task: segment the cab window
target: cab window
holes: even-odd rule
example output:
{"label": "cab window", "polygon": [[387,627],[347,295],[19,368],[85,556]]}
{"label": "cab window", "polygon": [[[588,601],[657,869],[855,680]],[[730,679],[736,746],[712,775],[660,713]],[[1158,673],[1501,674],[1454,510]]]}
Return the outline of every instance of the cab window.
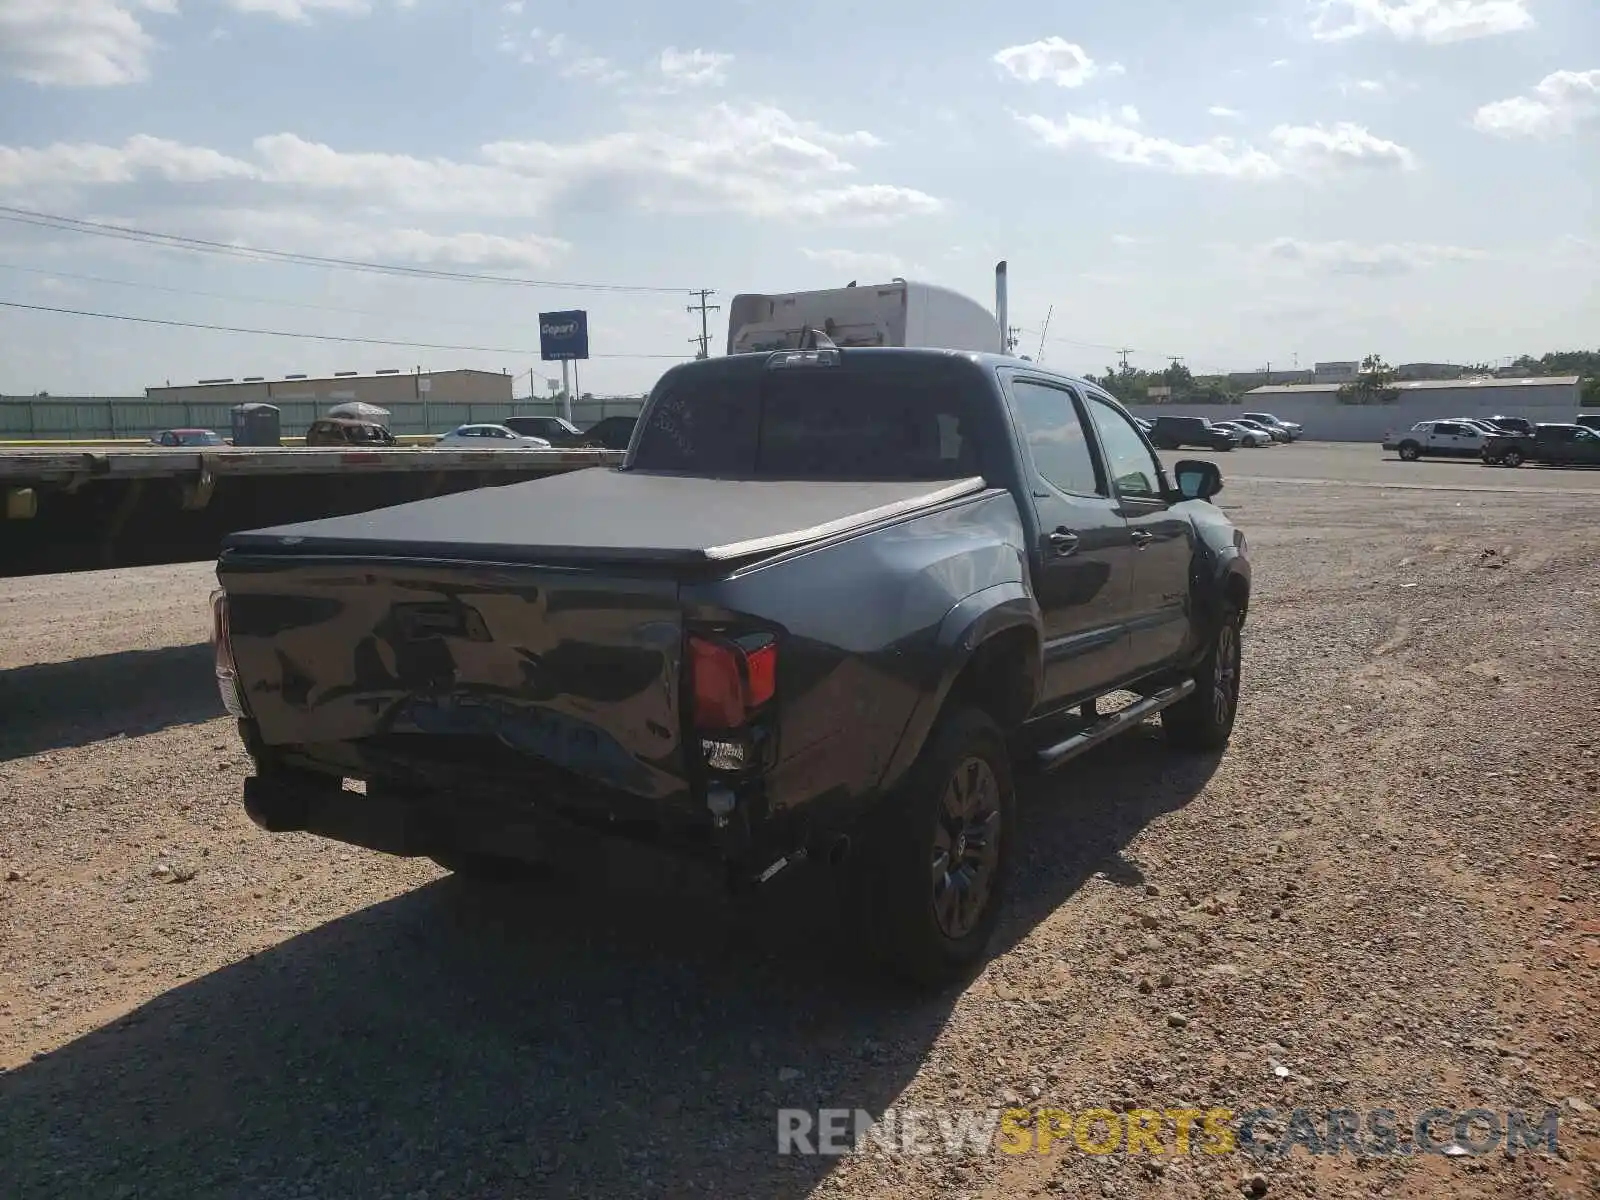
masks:
{"label": "cab window", "polygon": [[1161,475],[1158,464],[1136,426],[1116,408],[1099,397],[1090,394],[1089,409],[1099,436],[1112,486],[1119,498],[1162,499]]}

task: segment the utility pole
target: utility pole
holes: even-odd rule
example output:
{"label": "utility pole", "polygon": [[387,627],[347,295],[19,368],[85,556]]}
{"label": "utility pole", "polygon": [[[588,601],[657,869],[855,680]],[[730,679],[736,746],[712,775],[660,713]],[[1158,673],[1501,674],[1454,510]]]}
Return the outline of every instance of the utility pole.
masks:
{"label": "utility pole", "polygon": [[1116,351],[1120,356],[1120,366],[1123,373],[1129,372],[1128,355],[1133,351],[1130,347]]}
{"label": "utility pole", "polygon": [[1015,350],[1019,341],[1019,336],[1022,331],[1019,327],[1012,325],[1008,325],[1006,332],[1006,353],[1009,354]]}
{"label": "utility pole", "polygon": [[692,293],[698,297],[698,304],[688,306],[687,310],[690,314],[699,312],[701,320],[701,333],[697,339],[691,338],[691,342],[698,342],[699,347],[697,358],[704,359],[709,358],[709,345],[708,314],[720,310],[720,305],[709,305],[707,302],[710,295],[717,294],[712,289],[701,289]]}

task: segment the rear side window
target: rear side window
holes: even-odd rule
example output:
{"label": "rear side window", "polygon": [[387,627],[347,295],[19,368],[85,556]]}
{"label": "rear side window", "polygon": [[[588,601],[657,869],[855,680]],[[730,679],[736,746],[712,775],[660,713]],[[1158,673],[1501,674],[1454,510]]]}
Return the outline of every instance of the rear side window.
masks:
{"label": "rear side window", "polygon": [[1012,382],[1013,409],[1037,471],[1045,480],[1063,492],[1079,495],[1097,494],[1098,484],[1093,458],[1072,394],[1063,389],[1028,380],[1016,380]]}
{"label": "rear side window", "polygon": [[983,460],[963,380],[949,371],[925,368],[877,370],[842,367],[775,369],[754,375],[709,377],[690,374],[672,382],[652,402],[639,431],[634,468],[744,478],[911,481],[965,478],[983,473]]}

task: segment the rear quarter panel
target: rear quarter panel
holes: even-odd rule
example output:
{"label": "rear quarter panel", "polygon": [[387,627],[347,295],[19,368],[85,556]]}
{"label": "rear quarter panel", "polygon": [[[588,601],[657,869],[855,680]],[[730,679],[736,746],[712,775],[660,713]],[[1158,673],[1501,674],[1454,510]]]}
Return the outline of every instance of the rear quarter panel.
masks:
{"label": "rear quarter panel", "polygon": [[944,683],[952,653],[940,638],[948,613],[974,594],[1009,584],[1012,596],[1027,589],[1023,527],[1010,492],[991,490],[974,500],[773,561],[709,585],[684,588],[686,618],[712,621],[743,613],[756,614],[785,632],[779,670],[782,739],[775,768],[768,777],[769,802],[775,813],[829,795],[844,805],[878,790],[918,702]]}

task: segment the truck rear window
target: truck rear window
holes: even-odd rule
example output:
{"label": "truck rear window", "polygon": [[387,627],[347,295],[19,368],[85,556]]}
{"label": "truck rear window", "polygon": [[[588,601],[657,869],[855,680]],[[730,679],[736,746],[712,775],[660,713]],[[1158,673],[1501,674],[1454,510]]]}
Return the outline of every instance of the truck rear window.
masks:
{"label": "truck rear window", "polygon": [[966,478],[984,473],[972,403],[962,386],[965,381],[948,371],[852,371],[846,366],[765,371],[757,376],[682,378],[653,400],[640,433],[634,468],[722,477],[786,479],[911,481]]}

